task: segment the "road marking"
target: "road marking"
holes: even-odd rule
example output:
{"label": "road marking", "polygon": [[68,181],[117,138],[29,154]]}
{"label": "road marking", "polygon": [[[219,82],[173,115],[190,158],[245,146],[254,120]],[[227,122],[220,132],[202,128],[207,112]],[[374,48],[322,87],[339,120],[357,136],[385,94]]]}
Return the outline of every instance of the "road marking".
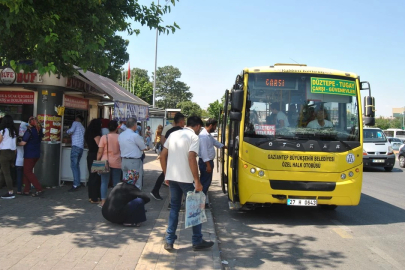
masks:
{"label": "road marking", "polygon": [[351,239],[354,237],[351,234],[341,228],[334,228],[333,231],[343,238],[346,239]]}
{"label": "road marking", "polygon": [[386,253],[380,249],[376,247],[369,247],[370,250],[379,256],[393,266],[397,269],[403,269],[403,266],[401,264]]}
{"label": "road marking", "polygon": [[335,220],[331,220],[332,222],[333,223],[338,226],[338,228],[334,228],[333,231],[343,238],[346,239],[353,239],[353,231],[348,227],[339,222],[340,221]]}

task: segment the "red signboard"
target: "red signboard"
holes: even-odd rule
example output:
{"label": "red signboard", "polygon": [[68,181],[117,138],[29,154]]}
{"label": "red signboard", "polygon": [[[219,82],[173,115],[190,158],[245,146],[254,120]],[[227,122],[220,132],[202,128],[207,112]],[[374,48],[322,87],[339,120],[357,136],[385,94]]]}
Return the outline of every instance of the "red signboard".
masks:
{"label": "red signboard", "polygon": [[78,109],[83,110],[88,110],[89,105],[89,101],[86,99],[79,98],[65,95],[64,106],[68,108]]}
{"label": "red signboard", "polygon": [[7,104],[34,104],[34,92],[30,92],[4,91],[0,91],[0,103]]}

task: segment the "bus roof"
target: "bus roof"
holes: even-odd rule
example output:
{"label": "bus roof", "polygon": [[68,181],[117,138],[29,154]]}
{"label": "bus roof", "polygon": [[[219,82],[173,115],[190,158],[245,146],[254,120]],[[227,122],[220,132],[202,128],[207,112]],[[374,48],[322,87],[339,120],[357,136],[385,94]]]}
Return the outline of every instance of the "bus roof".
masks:
{"label": "bus roof", "polygon": [[277,63],[272,66],[261,66],[257,67],[245,68],[244,71],[248,73],[273,72],[297,73],[321,74],[334,75],[350,77],[354,78],[358,78],[358,75],[354,73],[331,69],[326,68],[314,67],[310,67],[303,64],[281,64]]}

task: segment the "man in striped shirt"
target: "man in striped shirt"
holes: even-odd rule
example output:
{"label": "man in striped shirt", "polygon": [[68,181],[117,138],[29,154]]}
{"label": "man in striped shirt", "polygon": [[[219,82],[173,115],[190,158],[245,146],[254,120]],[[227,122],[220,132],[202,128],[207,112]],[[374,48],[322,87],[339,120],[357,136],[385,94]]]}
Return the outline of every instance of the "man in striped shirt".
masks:
{"label": "man in striped shirt", "polygon": [[85,129],[82,124],[83,118],[81,115],[77,115],[75,120],[73,123],[71,128],[67,130],[67,133],[71,135],[72,144],[71,151],[71,166],[73,177],[73,184],[72,188],[68,190],[69,192],[76,191],[79,187],[81,182],[80,179],[80,168],[79,164],[83,153],[84,145],[84,137]]}

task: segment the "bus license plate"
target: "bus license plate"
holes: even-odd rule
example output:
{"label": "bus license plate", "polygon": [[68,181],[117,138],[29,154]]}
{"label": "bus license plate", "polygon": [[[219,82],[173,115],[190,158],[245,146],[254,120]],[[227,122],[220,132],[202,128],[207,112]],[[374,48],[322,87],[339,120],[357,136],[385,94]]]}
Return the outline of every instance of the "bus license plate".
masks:
{"label": "bus license plate", "polygon": [[287,199],[287,205],[296,206],[317,206],[317,200],[311,199]]}
{"label": "bus license plate", "polygon": [[383,159],[373,159],[373,163],[383,163],[386,161]]}

